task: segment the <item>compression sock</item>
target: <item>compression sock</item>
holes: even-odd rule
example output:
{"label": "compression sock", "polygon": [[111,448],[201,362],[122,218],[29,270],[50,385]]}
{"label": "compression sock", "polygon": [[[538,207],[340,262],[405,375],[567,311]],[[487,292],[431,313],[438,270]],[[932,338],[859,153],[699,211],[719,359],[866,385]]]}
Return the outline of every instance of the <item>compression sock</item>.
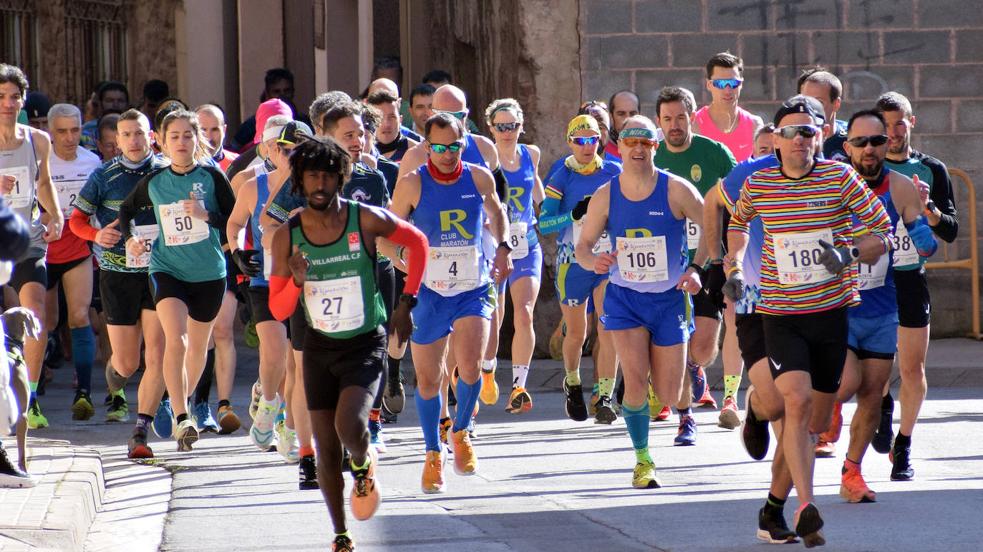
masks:
{"label": "compression sock", "polygon": [[215,349],[213,348],[207,351],[205,366],[201,376],[195,389],[194,400],[194,404],[207,403],[210,395],[210,391],[214,377]]}
{"label": "compression sock", "polygon": [[456,395],[458,400],[458,404],[456,410],[455,421],[452,430],[455,432],[468,428],[482,385],[482,381],[480,377],[474,384],[468,384],[464,382],[463,378],[459,377],[456,389]]}
{"label": "compression sock", "polygon": [[299,457],[315,456],[315,449],[311,446],[300,446],[298,451]]}
{"label": "compression sock", "polygon": [[894,449],[897,450],[903,449],[911,445],[911,435],[903,435],[902,433],[898,432],[895,438]]}
{"label": "compression sock", "polygon": [[426,450],[431,451],[441,451],[438,430],[438,425],[440,416],[441,402],[439,394],[429,399],[423,399],[419,388],[415,394],[415,401],[421,426],[424,436]]}
{"label": "compression sock", "polygon": [[638,407],[632,407],[626,404],[622,405],[622,410],[625,422],[636,456],[638,462],[644,462],[653,463],[648,450],[648,443],[650,412],[647,402]]}
{"label": "compression sock", "polygon": [[388,376],[391,381],[395,382],[399,381],[400,371],[400,367],[401,359],[395,358],[390,355],[387,355],[388,367]]}
{"label": "compression sock", "polygon": [[95,357],[95,337],[90,326],[70,329],[72,346],[72,353],[78,384],[78,391],[88,394],[91,389],[91,381],[92,367]]}
{"label": "compression sock", "polygon": [[30,396],[29,400],[32,402],[37,400],[37,396],[38,382],[30,382],[29,384],[30,392]]}
{"label": "compression sock", "polygon": [[735,398],[741,382],[741,375],[724,375],[724,397],[725,399],[729,397]]}
{"label": "compression sock", "polygon": [[525,388],[530,368],[530,365],[512,365],[513,384],[513,388],[520,387]]}
{"label": "compression sock", "polygon": [[134,432],[139,433],[146,436],[148,432],[148,428],[151,426],[154,417],[150,415],[142,414],[138,414]]}
{"label": "compression sock", "polygon": [[603,378],[599,378],[598,385],[598,395],[603,396],[610,398],[613,393],[615,382],[614,378]]}

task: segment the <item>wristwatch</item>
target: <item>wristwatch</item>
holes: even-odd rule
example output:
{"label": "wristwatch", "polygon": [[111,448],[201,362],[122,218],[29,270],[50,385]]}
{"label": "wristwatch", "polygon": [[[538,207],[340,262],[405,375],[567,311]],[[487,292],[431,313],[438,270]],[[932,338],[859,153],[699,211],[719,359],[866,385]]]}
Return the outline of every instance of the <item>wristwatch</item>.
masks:
{"label": "wristwatch", "polygon": [[407,304],[411,309],[418,305],[418,300],[417,296],[409,294],[403,293],[405,294],[401,294],[399,300]]}
{"label": "wristwatch", "polygon": [[511,253],[513,251],[513,247],[511,246],[507,240],[500,242],[497,247],[500,248],[504,247],[507,251]]}
{"label": "wristwatch", "polygon": [[926,203],[925,208],[923,214],[927,216],[930,215],[934,215],[936,208],[935,202],[929,199]]}

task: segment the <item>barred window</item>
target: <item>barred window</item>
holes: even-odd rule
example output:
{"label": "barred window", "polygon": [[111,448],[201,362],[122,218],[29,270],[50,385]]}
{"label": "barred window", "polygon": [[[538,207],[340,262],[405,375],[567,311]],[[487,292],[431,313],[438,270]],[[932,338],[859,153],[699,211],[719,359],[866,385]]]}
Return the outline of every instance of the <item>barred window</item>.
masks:
{"label": "barred window", "polygon": [[67,65],[68,101],[81,105],[87,100],[91,92],[100,81],[111,80],[126,82],[126,31],[124,7],[127,0],[73,0],[66,3],[65,10],[66,25],[65,37],[69,61]]}
{"label": "barred window", "polygon": [[32,89],[39,89],[42,83],[38,82],[38,44],[37,21],[35,10],[35,2],[31,0],[0,0],[0,61],[20,67],[26,74],[31,84]]}

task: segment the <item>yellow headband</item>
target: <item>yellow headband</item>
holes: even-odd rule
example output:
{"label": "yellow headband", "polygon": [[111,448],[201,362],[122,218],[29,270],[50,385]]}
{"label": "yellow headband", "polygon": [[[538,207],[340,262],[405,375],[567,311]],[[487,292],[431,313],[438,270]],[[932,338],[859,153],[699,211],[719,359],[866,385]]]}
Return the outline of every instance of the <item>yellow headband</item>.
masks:
{"label": "yellow headband", "polygon": [[599,127],[595,119],[589,115],[578,115],[569,122],[567,129],[567,138],[571,137],[575,132],[582,130],[589,130],[598,135],[600,135]]}

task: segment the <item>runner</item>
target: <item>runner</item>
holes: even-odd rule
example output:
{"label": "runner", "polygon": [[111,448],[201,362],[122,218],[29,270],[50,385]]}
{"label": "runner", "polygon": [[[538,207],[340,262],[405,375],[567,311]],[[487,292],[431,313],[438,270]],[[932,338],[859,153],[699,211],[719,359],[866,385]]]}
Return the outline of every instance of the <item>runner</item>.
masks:
{"label": "runner", "polygon": [[409,98],[410,113],[412,117],[412,130],[418,134],[423,133],[426,121],[433,115],[432,103],[434,94],[436,90],[434,87],[428,84],[421,84],[411,90]]}
{"label": "runner", "polygon": [[633,90],[621,90],[611,95],[608,103],[611,122],[610,129],[603,134],[606,138],[603,151],[605,155],[621,159],[617,142],[619,133],[628,118],[638,115],[640,103],[638,95]]}
{"label": "runner", "polygon": [[[567,128],[567,143],[573,153],[565,159],[564,164],[548,181],[539,219],[540,232],[544,234],[559,232],[557,258],[556,286],[566,333],[563,339],[563,358],[565,373],[563,388],[566,395],[565,409],[568,417],[575,421],[585,421],[588,415],[584,400],[579,370],[583,347],[587,334],[587,318],[588,302],[591,298],[598,315],[604,316],[603,300],[607,279],[605,275],[588,272],[577,264],[575,248],[584,224],[583,218],[591,197],[599,187],[621,173],[621,165],[606,161],[598,155],[601,132],[595,119],[588,115],[579,115],[570,121]],[[611,402],[616,376],[616,359],[611,336],[598,325],[599,359],[597,368],[598,396],[596,403],[595,423],[611,424],[618,417]],[[610,252],[612,242],[603,235],[594,253]]]}
{"label": "runner", "polygon": [[774,131],[774,124],[768,123],[756,130],[754,141],[754,153],[751,159],[756,159],[766,157],[774,153],[773,135]]}
{"label": "runner", "polygon": [[[667,403],[679,400],[686,356],[686,344],[693,329],[691,296],[701,290],[700,274],[706,246],[699,244],[693,263],[689,263],[686,240],[688,219],[698,225],[702,224],[702,198],[698,190],[686,180],[656,168],[653,159],[658,144],[655,124],[643,115],[627,118],[618,142],[625,171],[594,192],[576,248],[577,262],[585,269],[611,278],[604,297],[602,322],[612,337],[624,371],[625,389],[623,412],[636,457],[632,486],[640,489],[661,487],[648,447],[650,413],[647,400],[650,381],[659,397]],[[608,239],[605,234],[613,237],[617,243],[614,252],[594,252],[599,239]]]}
{"label": "runner", "polygon": [[[163,169],[167,164],[153,153],[150,144],[153,138],[149,120],[139,110],[131,109],[120,115],[116,133],[122,154],[93,171],[73,202],[74,209],[70,223],[71,231],[83,239],[92,242],[99,266],[99,283],[112,353],[111,367],[107,367],[107,378],[113,405],[126,412],[124,386],[128,378],[136,373],[141,363],[141,338],[144,345],[143,359],[146,367],[139,383],[136,426],[128,444],[128,458],[153,458],[153,452],[147,441],[150,426],[161,438],[169,438],[173,432],[169,408],[155,416],[164,390],[163,365],[165,338],[161,323],[156,313],[147,270],[150,259],[150,248],[158,231],[153,214],[147,209],[133,215],[131,232],[145,249],[134,256],[124,246],[119,219],[120,206],[142,179]],[[89,221],[92,216],[98,224],[98,229]]]}
{"label": "runner", "polygon": [[211,104],[204,104],[196,107],[195,112],[198,116],[209,149],[212,153],[212,158],[224,172],[228,173],[230,165],[238,158],[239,154],[229,150],[224,147],[227,129],[224,111],[218,106]]}
{"label": "runner", "polygon": [[[439,440],[438,425],[441,407],[442,372],[446,370],[442,359],[448,352],[448,335],[455,332],[453,356],[459,373],[456,389],[457,414],[452,427],[455,472],[461,475],[477,474],[478,462],[467,430],[483,383],[479,369],[487,344],[490,318],[495,307],[493,280],[496,285],[506,279],[512,271],[505,213],[496,193],[494,177],[484,167],[461,161],[469,144],[461,119],[449,113],[437,113],[426,123],[424,144],[431,150],[426,164],[398,180],[392,207],[393,213],[400,218],[412,217],[412,223],[426,235],[432,245],[431,260],[416,312],[419,322],[414,328],[411,343],[417,382],[416,402],[426,445],[426,457],[421,486],[426,494],[444,491],[443,466],[447,456]],[[494,261],[489,263],[481,243],[485,217],[496,242]],[[408,157],[404,157],[401,172],[406,169]]]}
{"label": "runner", "polygon": [[[681,393],[677,407],[680,423],[674,444],[683,446],[694,445],[696,441],[696,426],[691,407],[693,400],[701,406],[716,408],[717,404],[710,392],[705,371],[715,360],[722,316],[726,312],[726,329],[724,341],[724,396],[718,426],[734,430],[740,422],[737,412],[736,395],[740,384],[743,367],[737,345],[733,307],[724,308],[712,302],[703,289],[692,297],[695,329],[688,344],[685,381],[691,392]],[[658,123],[665,138],[655,151],[654,162],[656,167],[685,179],[695,187],[703,197],[709,192],[711,187],[725,177],[736,164],[733,155],[723,144],[702,136],[693,134],[691,124],[696,105],[695,99],[688,89],[676,87],[665,87],[660,91],[656,103]],[[690,258],[695,260],[695,253],[702,241],[699,226],[688,220],[686,236]],[[705,279],[702,262],[697,262],[701,279]]]}
{"label": "runner", "polygon": [[850,157],[844,150],[844,144],[847,138],[847,122],[835,118],[841,106],[843,89],[841,81],[833,74],[820,67],[814,67],[804,71],[797,80],[799,94],[815,98],[822,104],[826,121],[830,121],[834,126],[829,137],[823,142],[823,154],[826,159],[849,163]]}
{"label": "runner", "polygon": [[214,321],[220,310],[225,289],[226,266],[222,251],[223,233],[235,200],[225,175],[217,168],[199,164],[210,157],[200,137],[200,128],[195,114],[181,110],[167,115],[161,125],[162,146],[171,164],[144,177],[119,207],[119,226],[129,255],[140,255],[146,245],[134,235],[129,223],[144,209],[153,209],[159,232],[152,245],[148,270],[153,288],[155,305],[165,333],[164,378],[177,424],[174,434],[179,451],[189,451],[198,438],[198,431],[187,410],[188,392],[196,386],[204,368],[208,343]]}
{"label": "runner", "polygon": [[[808,547],[825,543],[821,530],[823,522],[813,502],[813,442],[810,436],[829,426],[833,400],[839,385],[847,349],[847,306],[857,303],[855,262],[860,256],[869,261],[890,250],[890,226],[886,211],[852,169],[841,164],[815,158],[816,144],[822,137],[823,115],[810,100],[797,96],[785,102],[775,115],[775,144],[781,165],[756,172],[743,185],[728,232],[728,250],[733,260],[727,268],[726,296],[735,301],[742,299],[744,281],[741,269],[748,244],[748,222],[760,215],[765,237],[762,262],[761,301],[756,308],[762,313],[765,342],[773,376],[785,402],[784,450],[800,504],[795,516],[795,530]],[[858,217],[874,238],[851,245],[852,230],[851,213]],[[774,190],[794,186],[797,194],[776,196]],[[794,215],[807,209],[813,215],[806,220]]]}
{"label": "runner", "polygon": [[105,115],[99,119],[98,129],[97,152],[100,158],[105,161],[113,159],[121,153],[117,146],[116,129],[120,115],[115,113]]}
{"label": "runner", "polygon": [[342,467],[342,446],[351,453],[350,467],[355,479],[350,501],[353,516],[362,521],[374,515],[382,498],[377,478],[377,453],[370,445],[366,419],[382,372],[385,355],[384,309],[375,278],[376,239],[384,237],[405,248],[410,273],[389,327],[402,341],[408,338],[412,328],[411,313],[426,263],[427,241],[419,231],[385,211],[340,198],[341,185],[351,170],[351,160],[344,149],[329,139],[315,138],[299,143],[290,159],[293,193],[303,193],[309,206],[276,231],[273,241],[273,269],[270,281],[270,310],[278,320],[284,320],[294,311],[303,291],[303,311],[309,325],[304,344],[304,386],[317,443],[321,489],[335,529],[334,550],[354,550],[344,511]]}
{"label": "runner", "polygon": [[[32,429],[47,427],[49,423],[42,413],[37,397],[37,391],[47,339],[47,328],[43,325],[47,277],[45,259],[47,244],[60,238],[64,223],[63,213],[50,178],[49,165],[50,139],[46,133],[16,122],[18,112],[22,109],[28,86],[27,78],[18,67],[0,63],[0,192],[11,209],[30,225],[31,243],[25,255],[16,261],[8,284],[18,295],[20,305],[31,311],[42,323],[36,339],[27,339],[24,345],[24,357],[29,371],[30,391],[30,403],[28,411],[28,427]],[[43,208],[50,216],[49,222],[43,225],[39,208]]]}
{"label": "runner", "polygon": [[381,91],[370,94],[366,99],[366,103],[379,109],[382,113],[382,120],[377,130],[376,137],[378,150],[381,155],[396,162],[400,161],[407,150],[420,142],[416,139],[410,138],[405,133],[401,132],[402,122],[399,110],[399,98],[386,91]]}
{"label": "runner", "polygon": [[694,132],[701,135],[724,144],[733,154],[737,162],[751,157],[755,130],[763,125],[762,119],[738,106],[743,84],[743,61],[729,52],[723,52],[713,55],[706,65],[706,88],[712,97],[711,103],[698,110],[693,117]]}

